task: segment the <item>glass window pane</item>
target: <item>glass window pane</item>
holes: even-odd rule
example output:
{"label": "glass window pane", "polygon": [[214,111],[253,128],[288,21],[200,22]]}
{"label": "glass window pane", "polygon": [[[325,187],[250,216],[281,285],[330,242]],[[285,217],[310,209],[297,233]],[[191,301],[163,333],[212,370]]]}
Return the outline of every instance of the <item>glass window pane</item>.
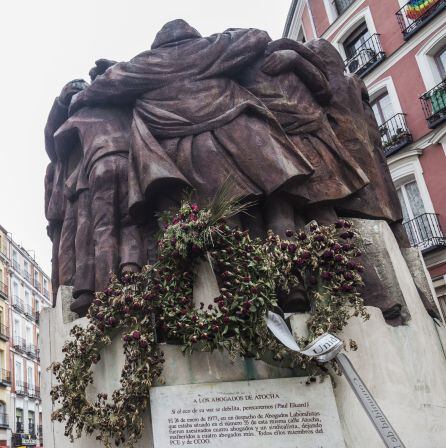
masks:
{"label": "glass window pane", "polygon": [[407,208],[404,198],[401,188],[398,188],[397,191],[398,196],[402,209],[403,215],[403,219],[404,221],[408,221],[410,219]]}
{"label": "glass window pane", "polygon": [[382,96],[379,101],[383,116],[384,121],[386,121],[390,119],[394,114],[394,113],[390,97],[387,93],[386,95]]}
{"label": "glass window pane", "polygon": [[425,213],[425,210],[416,180],[404,185],[409,200],[409,204],[412,211],[414,218]]}
{"label": "glass window pane", "polygon": [[436,54],[435,58],[440,75],[443,79],[446,77],[446,47],[444,47]]}

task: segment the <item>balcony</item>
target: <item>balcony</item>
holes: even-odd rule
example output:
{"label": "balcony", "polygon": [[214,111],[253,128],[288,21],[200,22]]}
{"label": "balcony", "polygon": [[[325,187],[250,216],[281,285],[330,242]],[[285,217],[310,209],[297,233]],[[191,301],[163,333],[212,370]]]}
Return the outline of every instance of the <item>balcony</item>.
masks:
{"label": "balcony", "polygon": [[36,386],[28,385],[27,390],[27,396],[31,398],[38,399],[40,399],[40,388]]}
{"label": "balcony", "polygon": [[410,242],[413,247],[417,247],[424,252],[432,250],[446,245],[446,238],[443,233],[438,219],[438,215],[434,213],[425,213],[410,220],[403,223]]}
{"label": "balcony", "polygon": [[343,14],[349,7],[351,4],[355,2],[355,0],[333,0],[332,4],[333,3],[337,11],[338,15],[339,16]]}
{"label": "balcony", "polygon": [[23,301],[17,296],[13,296],[12,306],[18,311],[22,313],[24,313],[25,309],[25,306]]}
{"label": "balcony", "polygon": [[446,120],[446,80],[444,80],[432,89],[422,95],[420,99],[427,123],[429,128],[433,129]]}
{"label": "balcony", "polygon": [[8,341],[9,339],[9,327],[1,323],[0,324],[0,339],[4,341]]}
{"label": "balcony", "polygon": [[4,369],[0,369],[0,386],[11,386],[11,372],[7,370]]}
{"label": "balcony", "polygon": [[424,0],[421,2],[418,0],[411,0],[402,7],[396,14],[397,20],[400,26],[403,37],[406,41],[414,34],[435,17],[446,7],[446,0]]}
{"label": "balcony", "polygon": [[7,300],[8,298],[8,288],[6,284],[1,281],[0,282],[0,297]]}
{"label": "balcony", "polygon": [[4,413],[0,413],[0,428],[4,429],[8,429],[9,427],[9,418],[8,414]]}
{"label": "balcony", "polygon": [[[24,396],[27,394],[26,383],[20,382],[16,382],[15,387],[15,392],[17,395]],[[22,432],[23,429],[19,429],[19,427],[17,427],[17,432]]]}
{"label": "balcony", "polygon": [[360,77],[364,77],[385,59],[385,54],[382,48],[379,34],[373,34],[370,38],[365,41],[350,58],[345,61],[345,65],[350,73],[355,74]]}
{"label": "balcony", "polygon": [[387,157],[395,153],[399,150],[413,141],[412,136],[406,124],[405,114],[400,113],[395,115],[380,126],[379,127],[384,153]]}
{"label": "balcony", "polygon": [[36,399],[40,399],[40,388],[31,384],[24,382],[17,382],[15,387],[15,391],[17,395],[26,396]]}
{"label": "balcony", "polygon": [[16,336],[13,339],[13,347],[18,351],[24,353],[26,353],[27,349],[27,345],[25,340],[23,338]]}
{"label": "balcony", "polygon": [[32,357],[38,359],[40,355],[39,352],[38,348],[33,344],[27,344],[26,351],[27,354]]}
{"label": "balcony", "polygon": [[17,432],[12,434],[11,442],[13,447],[15,447],[36,446],[38,442],[33,434],[25,434],[22,432],[23,430],[23,424],[20,425],[21,431],[18,430],[19,427],[17,422]]}

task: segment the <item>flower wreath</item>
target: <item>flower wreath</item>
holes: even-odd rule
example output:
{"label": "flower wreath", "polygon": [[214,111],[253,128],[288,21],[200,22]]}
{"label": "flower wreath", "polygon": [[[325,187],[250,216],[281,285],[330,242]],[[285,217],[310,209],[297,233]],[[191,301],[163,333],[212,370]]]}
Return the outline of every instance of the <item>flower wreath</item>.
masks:
{"label": "flower wreath", "polygon": [[[228,226],[225,219],[243,210],[239,202],[219,197],[209,208],[202,209],[189,201],[183,202],[177,215],[165,217],[164,231],[159,243],[159,260],[154,266],[146,266],[139,274],[125,274],[121,280],[114,276],[107,290],[97,294],[88,314],[89,324],[84,328],[75,325],[71,332],[72,338],[63,346],[64,360],[51,366],[58,383],[51,391],[52,400],[61,404],[52,416],[53,420],[66,421],[65,435],[71,438],[80,437],[82,433],[93,434],[108,448],[113,443],[132,448],[141,436],[143,425],[142,415],[149,405],[149,390],[161,376],[164,359],[156,335],[180,344],[185,352],[225,350],[232,356],[254,356],[258,359],[271,352],[277,361],[287,357],[294,366],[299,366],[314,374],[322,368],[317,363],[281,345],[267,329],[265,318],[267,311],[277,308],[277,292],[288,293],[297,287],[305,290],[311,306],[311,313],[308,323],[308,336],[298,339],[301,346],[325,332],[339,333],[352,315],[368,318],[360,293],[362,267],[355,260],[360,254],[352,241],[355,235],[349,222],[341,220],[331,226],[311,225],[309,231],[288,231],[286,241],[270,232],[265,240],[251,239],[250,234]],[[100,392],[94,402],[87,399],[86,388],[93,380],[92,365],[100,362],[100,350],[111,343],[118,332],[122,332],[125,361],[120,380],[122,386],[113,392],[111,399]],[[211,305],[196,307],[193,302],[194,269],[199,260],[208,260],[214,269],[221,293]],[[350,340],[350,347],[355,348],[354,342]]]}

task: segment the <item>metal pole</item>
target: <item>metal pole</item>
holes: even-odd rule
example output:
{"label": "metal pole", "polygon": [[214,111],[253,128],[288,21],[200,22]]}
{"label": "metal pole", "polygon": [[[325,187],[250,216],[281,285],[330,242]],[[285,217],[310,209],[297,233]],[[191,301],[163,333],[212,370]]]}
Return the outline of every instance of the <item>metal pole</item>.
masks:
{"label": "metal pole", "polygon": [[340,352],[335,358],[338,364],[354,392],[383,441],[387,448],[405,448],[405,446],[371,394],[363,382],[346,355]]}

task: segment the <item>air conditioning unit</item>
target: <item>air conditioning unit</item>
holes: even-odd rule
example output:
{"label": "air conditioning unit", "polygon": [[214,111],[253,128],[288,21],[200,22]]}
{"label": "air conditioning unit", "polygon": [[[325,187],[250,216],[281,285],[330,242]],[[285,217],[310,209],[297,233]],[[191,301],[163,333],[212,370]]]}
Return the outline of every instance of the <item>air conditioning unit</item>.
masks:
{"label": "air conditioning unit", "polygon": [[347,66],[350,73],[356,73],[360,69],[364,67],[368,66],[368,64],[376,60],[377,54],[373,49],[368,48],[364,48],[357,53],[354,58],[351,59]]}
{"label": "air conditioning unit", "polygon": [[347,66],[349,72],[353,74],[354,73],[357,71],[360,66],[360,64],[359,57],[358,57],[351,59]]}

